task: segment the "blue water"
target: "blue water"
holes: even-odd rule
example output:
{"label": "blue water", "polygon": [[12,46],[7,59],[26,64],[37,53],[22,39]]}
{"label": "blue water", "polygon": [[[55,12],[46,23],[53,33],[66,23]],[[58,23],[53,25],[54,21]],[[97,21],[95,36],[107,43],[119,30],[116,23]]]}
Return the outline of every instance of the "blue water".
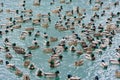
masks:
{"label": "blue water", "polygon": [[[60,72],[60,80],[65,80],[67,79],[67,75],[70,74],[81,77],[82,80],[93,80],[93,79],[97,74],[100,79],[101,80],[120,80],[115,77],[115,71],[116,69],[120,69],[120,66],[116,65],[112,65],[110,64],[107,69],[104,69],[100,67],[100,63],[103,58],[107,63],[109,63],[109,59],[115,58],[115,53],[116,53],[115,49],[118,48],[120,41],[120,35],[118,32],[113,38],[113,44],[110,48],[109,45],[106,50],[102,52],[104,53],[101,55],[96,54],[96,60],[94,61],[90,61],[85,59],[84,54],[80,56],[79,57],[74,54],[76,53],[71,53],[70,51],[66,52],[63,53],[63,61],[62,61],[60,66],[56,68],[52,69],[49,67],[48,60],[51,55],[52,54],[46,54],[42,52],[43,48],[45,47],[43,44],[44,40],[42,37],[38,37],[37,39],[40,46],[40,49],[34,50],[32,51],[33,55],[31,62],[34,63],[37,68],[40,68],[44,70],[44,72],[54,72],[57,70],[61,71]],[[74,1],[70,4],[61,4],[60,5],[59,0],[55,0],[55,4],[54,5],[50,5],[50,1],[53,1],[51,0],[41,0],[41,5],[39,6],[33,6],[33,0],[25,0],[26,2],[26,9],[31,9],[33,10],[33,14],[32,18],[34,19],[38,17],[35,15],[39,13],[46,14],[57,7],[62,5],[63,6],[63,10],[62,15],[66,14],[65,13],[65,11],[71,10],[77,6],[78,6],[81,8],[85,8],[86,10],[86,18],[81,22],[88,23],[90,19],[90,17],[89,15],[93,15],[94,12],[92,11],[91,10],[95,3],[93,1],[91,5],[88,4],[88,0],[72,0]],[[7,33],[9,34],[4,34],[0,40],[0,46],[3,46],[3,41],[5,38],[9,38],[10,42],[13,43],[17,43],[17,45],[22,47],[25,48],[26,52],[28,52],[27,47],[31,45],[34,38],[34,36],[29,37],[27,36],[25,40],[20,40],[19,37],[22,31],[27,27],[32,27],[32,23],[30,22],[26,22],[28,23],[21,23],[22,27],[21,29],[16,29],[12,32]],[[8,22],[6,19],[7,17],[11,17],[18,16],[21,14],[10,13],[6,13],[6,9],[17,10],[23,10],[23,9],[20,5],[22,1],[23,0],[0,0],[0,4],[2,2],[4,3],[4,7],[0,7],[0,9],[3,9],[3,11],[4,12],[0,13],[0,24],[4,24]],[[35,30],[31,33],[34,34],[38,30],[40,30],[41,33],[48,32],[46,33],[50,36],[58,37],[59,40],[66,35],[71,35],[72,32],[70,31],[60,32],[56,30],[55,30],[54,26],[55,22],[59,19],[56,14],[51,14],[51,17],[52,21],[49,25],[48,29],[42,28],[40,25],[34,26]],[[25,74],[29,74],[31,80],[49,80],[43,77],[40,78],[35,75],[36,71],[37,70],[31,71],[28,69],[23,67],[23,61],[24,63],[23,56],[18,54],[16,54],[11,48],[10,52],[13,56],[13,57],[9,62],[14,64]],[[19,77],[14,74],[14,72],[7,69],[5,63],[2,65],[0,65],[0,80],[22,80],[22,77]],[[103,17],[96,21],[95,25],[99,24],[100,23],[104,25],[105,25],[106,19],[109,17],[109,13],[112,12],[116,13],[116,11],[120,10],[120,5],[116,7],[117,8],[111,7],[111,9],[106,12],[107,15]],[[77,67],[74,66],[74,62],[81,59],[85,60],[84,61],[84,65]],[[107,5],[108,5],[108,3],[112,4],[112,2],[118,1],[120,0],[100,0],[104,2],[103,7]],[[0,59],[6,60],[5,55],[7,53],[3,52],[0,52]],[[79,33],[81,29],[77,26],[75,29],[76,33],[80,34]],[[53,47],[57,45],[58,43],[59,42],[51,43],[51,47]],[[102,11],[102,9],[101,9],[96,13],[100,14]],[[4,27],[0,29],[0,30],[4,31],[5,29]],[[115,19],[111,22],[115,23],[116,19]],[[81,47],[77,46],[78,49]],[[65,0],[68,1],[70,0]],[[96,0],[92,0],[94,1]]]}

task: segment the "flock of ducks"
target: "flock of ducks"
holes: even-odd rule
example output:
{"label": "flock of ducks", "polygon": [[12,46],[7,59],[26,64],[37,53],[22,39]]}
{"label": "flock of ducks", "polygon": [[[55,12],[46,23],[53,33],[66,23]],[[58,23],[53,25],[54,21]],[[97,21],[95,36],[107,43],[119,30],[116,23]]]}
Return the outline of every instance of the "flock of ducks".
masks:
{"label": "flock of ducks", "polygon": [[[11,52],[10,53],[10,49],[14,50],[14,52],[18,54],[22,54],[23,56],[24,61],[23,66],[31,70],[33,70],[38,69],[36,75],[37,76],[41,77],[43,76],[49,78],[54,78],[59,77],[59,71],[53,72],[45,72],[42,70],[36,67],[30,60],[31,57],[32,59],[32,50],[36,50],[42,47],[39,44],[38,38],[41,37],[46,41],[42,43],[44,44],[45,48],[42,49],[44,54],[45,53],[52,53],[52,54],[48,60],[48,63],[50,68],[54,68],[59,67],[59,66],[64,57],[64,52],[71,51],[72,53],[76,53],[78,55],[85,55],[85,59],[87,59],[93,61],[97,59],[95,55],[97,53],[102,55],[102,51],[106,49],[107,47],[112,45],[112,39],[116,33],[118,33],[120,29],[119,27],[120,19],[120,13],[119,11],[115,13],[112,12],[108,14],[107,13],[112,7],[115,8],[120,5],[119,4],[119,0],[111,4],[108,3],[106,6],[103,6],[104,2],[101,0],[95,0],[95,5],[94,5],[91,10],[95,13],[92,15],[90,15],[90,19],[88,23],[87,24],[82,22],[86,17],[87,13],[86,14],[86,9],[82,9],[78,6],[74,9],[65,12],[65,14],[62,14],[64,10],[63,11],[64,7],[62,5],[57,7],[49,12],[49,13],[44,14],[40,13],[37,14],[33,14],[34,10],[30,9],[26,9],[26,2],[27,1],[23,0],[20,6],[23,7],[23,10],[15,10],[7,9],[5,10],[1,9],[0,12],[1,13],[5,12],[9,14],[16,14],[20,16],[9,17],[5,19],[9,20],[8,21],[8,23],[0,25],[2,30],[0,30],[0,37],[4,36],[6,34],[10,34],[8,33],[13,32],[17,29],[19,29],[23,28],[22,24],[29,22],[31,22],[32,27],[28,27],[23,30],[19,36],[19,40],[26,40],[26,39],[31,36],[35,36],[30,46],[26,47],[26,49],[25,49],[21,47],[20,47],[18,43],[10,41],[10,39],[9,38],[5,38],[3,42],[5,46],[0,46],[0,51],[2,51],[6,53],[5,55],[6,61],[0,60],[0,64],[2,64],[5,62],[6,66],[8,69],[12,69],[15,73],[15,75],[24,77],[23,78],[23,80],[30,80],[30,76],[26,74],[25,74],[15,65],[8,62],[13,58],[14,58]],[[35,31],[35,27],[33,26],[40,26],[45,29],[49,29],[50,25],[52,22],[51,15],[56,15],[60,19],[54,23],[54,28],[59,31],[64,33],[64,31],[72,31],[71,35],[66,35],[61,39],[58,38],[60,37],[48,36],[50,35],[46,33],[48,32],[43,32],[40,30]],[[120,65],[120,45],[116,50],[117,54],[117,58],[115,59],[109,59],[110,63],[116,65]],[[102,17],[107,16],[105,15],[109,16],[106,21],[105,25],[101,23],[98,26],[94,23],[97,21]],[[81,80],[81,78],[74,75],[74,77],[70,73],[67,77],[68,80]],[[74,66],[80,66],[84,65],[84,61],[85,60],[81,59],[79,60],[74,62]],[[100,64],[101,68],[108,69],[106,68],[110,65],[104,60],[102,60]],[[33,2],[33,6],[38,7],[40,7],[42,3],[41,4],[42,0],[34,0]],[[63,0],[59,0],[60,4],[66,4],[66,5],[70,4],[74,1],[72,0],[67,0],[69,1]],[[115,76],[120,79],[120,71],[116,69]],[[56,4],[56,0],[51,0],[50,2],[50,6]],[[53,42],[58,42],[58,43],[55,47],[51,47],[51,43],[55,43]],[[80,27],[78,28],[81,29],[80,33],[75,32],[76,27]],[[115,17],[117,19],[116,24],[112,22]],[[93,2],[92,0],[88,0],[90,6]],[[98,10],[104,10],[101,14],[96,12],[100,11]],[[95,76],[95,80],[99,80],[99,76]],[[77,47],[79,44],[82,48],[83,49],[78,49]],[[4,3],[1,3],[1,7],[4,7]],[[31,16],[35,15],[38,18],[35,18]],[[29,53],[25,50],[29,50]],[[76,14],[77,16],[74,15]]]}

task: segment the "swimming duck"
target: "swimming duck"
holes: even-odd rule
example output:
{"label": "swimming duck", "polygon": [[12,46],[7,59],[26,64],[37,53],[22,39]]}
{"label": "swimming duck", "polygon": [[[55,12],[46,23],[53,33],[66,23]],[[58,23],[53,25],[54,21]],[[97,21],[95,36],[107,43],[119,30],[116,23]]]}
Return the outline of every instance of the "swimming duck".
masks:
{"label": "swimming duck", "polygon": [[30,65],[30,61],[29,60],[25,60],[23,65],[25,66],[23,67],[28,67]]}
{"label": "swimming duck", "polygon": [[102,60],[100,66],[104,68],[105,69],[107,69],[108,65],[109,64],[106,64],[104,60]]}
{"label": "swimming duck", "polygon": [[49,27],[48,23],[43,23],[42,26],[44,28],[48,28]]}
{"label": "swimming duck", "polygon": [[18,46],[16,46],[16,43],[13,43],[13,47],[12,45],[14,51],[18,54],[25,54],[26,53],[24,48],[22,48]]}
{"label": "swimming duck", "polygon": [[59,76],[59,71],[54,72],[56,73],[48,73],[50,72],[44,73],[44,75],[45,77],[50,78],[54,78]]}
{"label": "swimming duck", "polygon": [[39,48],[41,46],[37,45],[32,45],[34,46],[29,46],[28,49],[30,50],[34,50]]}
{"label": "swimming duck", "polygon": [[113,64],[119,65],[120,63],[120,58],[117,59],[119,60],[114,59],[110,59],[110,63]]}
{"label": "swimming duck", "polygon": [[43,51],[45,53],[52,53],[53,52],[52,48],[44,48]]}
{"label": "swimming duck", "polygon": [[60,3],[65,3],[65,0],[60,0]]}
{"label": "swimming duck", "polygon": [[8,53],[4,56],[8,59],[11,59],[13,56],[9,53]]}
{"label": "swimming duck", "polygon": [[79,66],[83,65],[84,61],[83,63],[83,60],[78,60],[80,61],[76,61],[74,64],[75,66]]}
{"label": "swimming duck", "polygon": [[25,28],[25,31],[34,31],[34,28],[32,27],[27,27],[29,28]]}
{"label": "swimming duck", "polygon": [[39,76],[39,77],[43,76],[43,74],[42,70],[39,69],[37,72],[37,76]]}
{"label": "swimming duck", "polygon": [[76,50],[75,46],[72,45],[70,48],[70,51],[75,52]]}
{"label": "swimming duck", "polygon": [[58,41],[58,38],[54,37],[50,37],[50,42],[53,42]]}
{"label": "swimming duck", "polygon": [[30,80],[30,79],[29,75],[25,74],[24,76],[23,74],[23,80]]}
{"label": "swimming duck", "polygon": [[76,51],[77,55],[82,55],[83,53],[83,51],[79,50]]}
{"label": "swimming duck", "polygon": [[69,73],[67,77],[68,79],[69,80],[81,80],[80,77],[74,76],[73,76],[70,74]]}
{"label": "swimming duck", "polygon": [[88,59],[93,61],[94,59],[95,61],[95,57],[94,54],[87,54],[84,56]]}
{"label": "swimming duck", "polygon": [[30,70],[34,70],[35,68],[34,64],[31,64],[29,67]]}
{"label": "swimming duck", "polygon": [[34,1],[33,5],[36,6],[40,6],[40,1],[42,0],[34,0]]}
{"label": "swimming duck", "polygon": [[22,28],[21,27],[21,25],[15,25],[11,28],[16,29]]}
{"label": "swimming duck", "polygon": [[115,72],[115,76],[118,78],[120,78],[120,71],[116,70]]}
{"label": "swimming duck", "polygon": [[9,69],[16,69],[16,66],[13,64],[9,64],[8,60],[7,62],[6,60],[6,67]]}
{"label": "swimming duck", "polygon": [[1,58],[0,60],[0,64],[3,64],[3,60]]}
{"label": "swimming duck", "polygon": [[20,76],[24,75],[23,74],[23,72],[21,70],[17,69],[16,68],[15,75]]}
{"label": "swimming duck", "polygon": [[98,11],[99,10],[99,6],[95,6],[91,9],[94,11]]}
{"label": "swimming duck", "polygon": [[28,53],[29,54],[24,55],[24,59],[27,59],[32,57],[32,54],[30,50]]}
{"label": "swimming duck", "polygon": [[35,37],[41,36],[40,35],[40,31],[38,31],[35,33]]}

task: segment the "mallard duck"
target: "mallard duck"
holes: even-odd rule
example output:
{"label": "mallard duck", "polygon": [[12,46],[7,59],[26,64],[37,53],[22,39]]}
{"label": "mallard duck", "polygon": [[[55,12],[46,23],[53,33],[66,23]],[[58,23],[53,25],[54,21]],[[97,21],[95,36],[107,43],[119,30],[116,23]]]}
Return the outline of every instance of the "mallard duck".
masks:
{"label": "mallard duck", "polygon": [[11,59],[13,56],[9,53],[8,53],[4,56],[8,59]]}
{"label": "mallard duck", "polygon": [[79,66],[83,65],[84,61],[83,63],[83,60],[78,60],[80,61],[76,61],[74,64],[75,66]]}
{"label": "mallard duck", "polygon": [[52,53],[53,52],[52,48],[44,48],[43,51],[45,53]]}
{"label": "mallard duck", "polygon": [[15,25],[14,24],[13,29],[17,29],[21,28],[21,25]]}
{"label": "mallard duck", "polygon": [[42,26],[44,28],[48,28],[49,27],[48,23],[43,23]]}
{"label": "mallard duck", "polygon": [[120,78],[120,71],[116,70],[115,75],[117,78]]}
{"label": "mallard duck", "polygon": [[32,45],[34,46],[29,46],[28,49],[30,50],[34,50],[39,48],[41,46],[37,45]]}
{"label": "mallard duck", "polygon": [[30,79],[29,75],[25,74],[24,76],[23,74],[23,80],[30,80]]}
{"label": "mallard duck", "polygon": [[42,70],[38,69],[40,70],[38,70],[36,75],[40,77],[44,75],[43,74]]}
{"label": "mallard duck", "polygon": [[18,46],[16,46],[16,43],[13,43],[12,46],[13,50],[18,54],[25,54],[26,53],[24,48],[22,48]]}
{"label": "mallard duck", "polygon": [[30,70],[34,70],[35,68],[34,64],[31,64],[29,67]]}
{"label": "mallard duck", "polygon": [[54,72],[56,73],[48,73],[50,72],[44,73],[44,75],[45,77],[50,78],[54,78],[58,76],[59,75],[59,71]]}
{"label": "mallard duck", "polygon": [[21,70],[17,69],[16,68],[15,75],[20,76],[24,75],[23,74],[23,72]]}
{"label": "mallard duck", "polygon": [[25,54],[26,52],[24,51],[26,50],[20,47],[15,46],[17,47],[13,47],[14,51],[18,54]]}
{"label": "mallard duck", "polygon": [[6,67],[9,69],[16,69],[15,65],[13,64],[9,64],[8,60],[7,62],[6,60]]}
{"label": "mallard duck", "polygon": [[24,65],[23,63],[24,67],[28,67],[30,65],[30,61],[28,60],[24,61]]}
{"label": "mallard duck", "polygon": [[34,0],[34,1],[33,5],[36,6],[40,6],[40,2],[36,0]]}
{"label": "mallard duck", "polygon": [[27,27],[29,28],[25,28],[25,31],[33,31],[35,29],[32,27]]}
{"label": "mallard duck", "polygon": [[68,79],[69,80],[81,80],[80,77],[74,76],[73,76],[70,74],[69,73],[67,77]]}
{"label": "mallard duck", "polygon": [[54,42],[58,40],[58,38],[52,37],[50,37],[50,42]]}
{"label": "mallard duck", "polygon": [[24,55],[24,59],[27,59],[32,57],[32,54],[30,50],[28,53],[29,54]]}
{"label": "mallard duck", "polygon": [[65,3],[65,0],[60,0],[60,3]]}
{"label": "mallard duck", "polygon": [[1,58],[0,60],[0,64],[3,64],[3,60]]}
{"label": "mallard duck", "polygon": [[104,60],[102,60],[100,66],[104,68],[105,69],[107,69],[108,65],[106,64]]}

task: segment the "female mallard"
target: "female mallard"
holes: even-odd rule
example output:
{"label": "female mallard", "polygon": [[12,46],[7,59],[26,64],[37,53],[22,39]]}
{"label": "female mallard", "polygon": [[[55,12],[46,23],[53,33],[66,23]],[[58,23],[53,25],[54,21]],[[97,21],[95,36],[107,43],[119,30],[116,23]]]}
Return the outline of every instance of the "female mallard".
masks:
{"label": "female mallard", "polygon": [[34,46],[29,46],[28,49],[30,50],[34,50],[39,48],[41,46],[37,45],[32,45]]}

